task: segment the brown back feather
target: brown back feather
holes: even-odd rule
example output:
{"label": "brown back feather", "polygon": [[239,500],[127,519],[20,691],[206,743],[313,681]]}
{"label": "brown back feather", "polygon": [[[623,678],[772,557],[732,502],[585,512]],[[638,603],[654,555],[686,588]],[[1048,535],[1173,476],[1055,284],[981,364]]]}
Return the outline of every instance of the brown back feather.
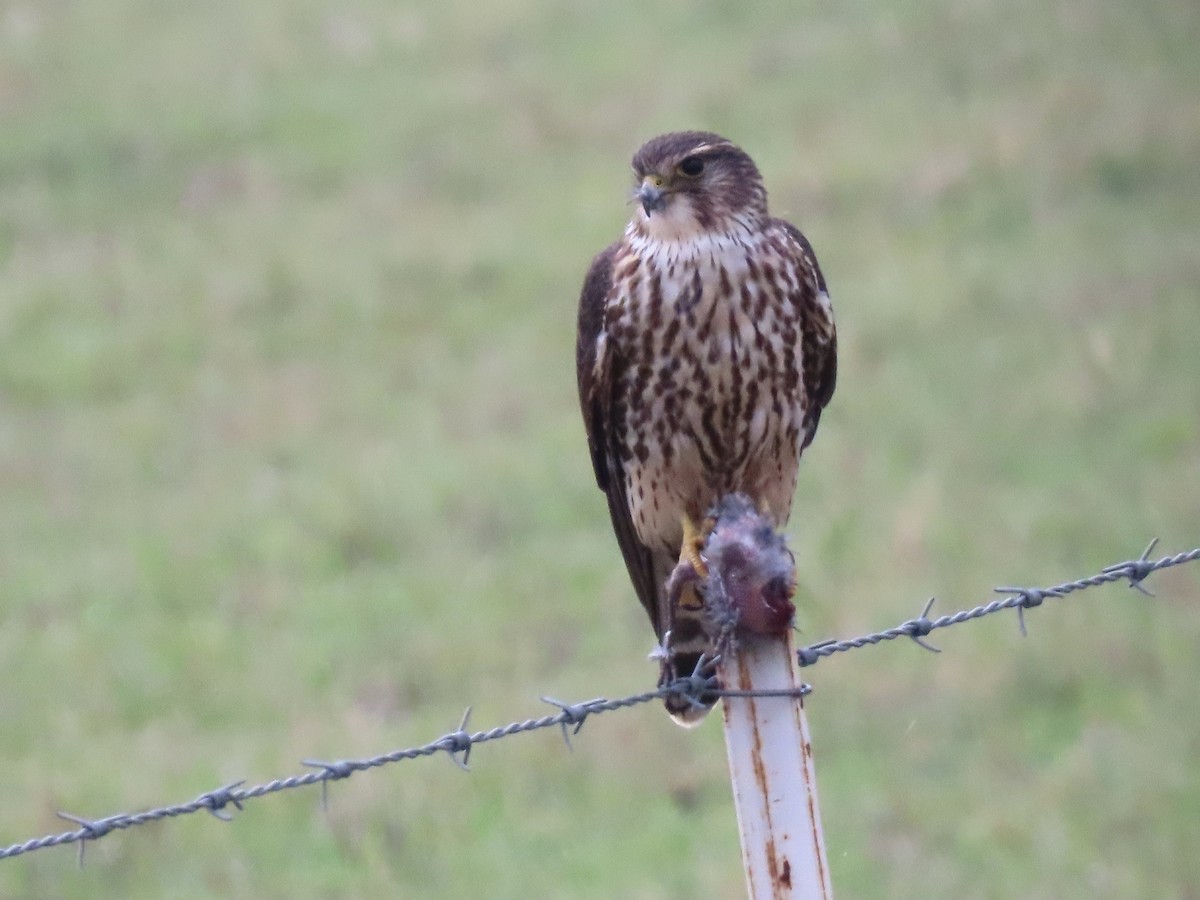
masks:
{"label": "brown back feather", "polygon": [[652,551],[638,539],[630,514],[630,507],[626,494],[626,480],[615,444],[615,436],[611,415],[614,370],[621,362],[612,358],[612,347],[606,343],[602,358],[597,358],[599,340],[604,333],[606,302],[612,286],[613,264],[620,242],[612,244],[595,258],[585,278],[579,304],[576,356],[579,396],[597,485],[605,492],[615,534],[636,592],[656,631],[660,629],[658,607],[661,575],[656,575]]}

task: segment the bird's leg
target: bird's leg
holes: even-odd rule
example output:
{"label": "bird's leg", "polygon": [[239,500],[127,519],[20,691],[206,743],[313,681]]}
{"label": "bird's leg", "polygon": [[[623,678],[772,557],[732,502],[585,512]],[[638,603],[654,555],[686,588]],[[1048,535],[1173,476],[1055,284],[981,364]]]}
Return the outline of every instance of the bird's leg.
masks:
{"label": "bird's leg", "polygon": [[715,520],[707,519],[698,527],[692,520],[690,516],[685,513],[682,517],[683,538],[681,548],[680,559],[689,563],[701,578],[707,578],[708,572],[707,565],[702,556],[702,551],[715,524]]}

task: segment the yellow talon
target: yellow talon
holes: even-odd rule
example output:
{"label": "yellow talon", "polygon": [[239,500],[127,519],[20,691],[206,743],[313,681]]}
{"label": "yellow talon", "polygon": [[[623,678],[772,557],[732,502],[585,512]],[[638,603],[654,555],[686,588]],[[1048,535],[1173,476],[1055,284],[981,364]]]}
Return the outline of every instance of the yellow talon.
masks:
{"label": "yellow talon", "polygon": [[708,574],[707,566],[702,557],[702,550],[715,523],[707,519],[699,529],[686,513],[682,518],[683,537],[680,555],[680,559],[689,563],[701,578],[706,578]]}

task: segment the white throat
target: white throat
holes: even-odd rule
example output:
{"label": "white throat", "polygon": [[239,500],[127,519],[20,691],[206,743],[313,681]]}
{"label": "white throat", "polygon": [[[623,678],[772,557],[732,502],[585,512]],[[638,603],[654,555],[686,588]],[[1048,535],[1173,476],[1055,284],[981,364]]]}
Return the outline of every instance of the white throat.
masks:
{"label": "white throat", "polygon": [[715,262],[730,257],[743,259],[751,246],[757,244],[757,233],[750,223],[738,217],[729,220],[723,230],[702,230],[689,208],[677,208],[687,203],[686,198],[679,198],[666,210],[647,215],[640,209],[626,228],[626,240],[632,250],[639,256],[668,263],[705,259]]}

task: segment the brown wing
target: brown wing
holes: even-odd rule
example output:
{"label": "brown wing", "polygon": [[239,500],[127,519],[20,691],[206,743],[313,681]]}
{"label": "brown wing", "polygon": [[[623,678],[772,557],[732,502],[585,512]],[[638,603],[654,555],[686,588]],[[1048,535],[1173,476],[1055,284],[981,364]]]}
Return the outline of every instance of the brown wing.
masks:
{"label": "brown wing", "polygon": [[611,413],[614,371],[622,364],[607,337],[605,325],[606,302],[612,286],[613,264],[619,245],[615,242],[595,258],[584,281],[579,304],[576,356],[579,396],[593,466],[598,486],[605,492],[614,530],[638,598],[646,609],[656,630],[659,626],[657,608],[657,584],[651,550],[640,542],[634,528],[626,495],[626,479],[621,465]]}
{"label": "brown wing", "polygon": [[[812,273],[812,280],[794,301],[802,305],[802,343],[803,377],[809,404],[801,450],[805,449],[813,439],[823,410],[831,400],[836,384],[837,358],[837,342],[835,322],[829,305],[826,284],[810,243],[800,230],[785,220],[775,219],[772,224],[782,227],[798,245],[803,255],[803,266]],[[819,298],[825,294],[824,302]]]}

